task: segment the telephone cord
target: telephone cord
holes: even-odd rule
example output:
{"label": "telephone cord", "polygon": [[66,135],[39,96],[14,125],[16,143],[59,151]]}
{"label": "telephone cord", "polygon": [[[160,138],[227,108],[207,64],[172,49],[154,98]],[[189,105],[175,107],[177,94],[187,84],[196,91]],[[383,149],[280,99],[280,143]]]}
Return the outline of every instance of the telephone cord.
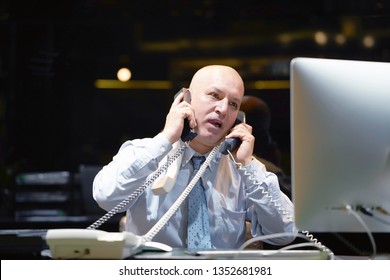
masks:
{"label": "telephone cord", "polygon": [[294,221],[294,219],[292,215],[290,215],[289,211],[288,213],[282,205],[275,200],[273,198],[267,190],[259,183],[251,172],[248,172],[246,168],[244,168],[242,164],[235,161],[234,157],[228,149],[228,151],[229,155],[232,160],[238,169],[243,171],[244,172],[244,176],[248,177],[253,183],[254,185],[258,186],[259,189],[261,189],[262,194],[269,199],[270,202],[276,207],[278,211],[290,221]]}
{"label": "telephone cord", "polygon": [[[277,209],[282,214],[289,220],[293,222],[294,220],[293,216],[283,208],[281,204],[277,203],[277,201],[273,199],[272,195],[270,195],[268,191],[266,191],[264,187],[255,179],[254,175],[246,170],[241,163],[236,162],[232,154],[228,151],[231,158],[235,164],[238,169],[244,171],[244,175],[248,177],[251,181],[261,189],[262,194],[264,194]],[[308,237],[310,241],[314,243],[316,247],[317,247],[322,251],[327,252],[330,256],[334,256],[333,252],[323,245],[312,235],[307,231],[302,232]]]}
{"label": "telephone cord", "polygon": [[152,240],[157,233],[162,229],[184,201],[203,174],[218,150],[221,144],[213,148],[213,149],[209,154],[197,173],[192,179],[188,185],[174,203],[168,210],[150,230],[146,234],[142,236],[144,242],[148,242]]}
{"label": "telephone cord", "polygon": [[168,157],[168,161],[155,171],[151,176],[147,178],[143,185],[137,189],[130,195],[103,216],[88,227],[86,229],[96,229],[116,214],[133,200],[143,193],[145,189],[155,181],[161,174],[165,172],[172,163],[179,158],[186,148],[186,146],[182,146],[170,157]]}
{"label": "telephone cord", "polygon": [[302,235],[303,234],[321,250],[321,251],[326,252],[330,255],[332,259],[334,258],[334,254],[330,249],[325,246],[316,238],[308,231],[302,231]]}
{"label": "telephone cord", "polygon": [[[306,231],[307,232],[298,233],[297,236],[298,237],[308,240],[309,242],[295,244],[291,244],[284,247],[280,248],[276,251],[276,253],[280,253],[280,252],[301,247],[312,246],[327,254],[327,255],[331,260],[335,259],[335,255],[334,254],[330,249],[323,245],[308,232]],[[294,235],[291,233],[286,232],[282,233],[278,233],[261,236],[254,237],[248,240],[241,245],[238,250],[245,250],[246,247],[255,242],[260,241],[265,241],[269,239],[277,238],[278,237],[289,236]]]}

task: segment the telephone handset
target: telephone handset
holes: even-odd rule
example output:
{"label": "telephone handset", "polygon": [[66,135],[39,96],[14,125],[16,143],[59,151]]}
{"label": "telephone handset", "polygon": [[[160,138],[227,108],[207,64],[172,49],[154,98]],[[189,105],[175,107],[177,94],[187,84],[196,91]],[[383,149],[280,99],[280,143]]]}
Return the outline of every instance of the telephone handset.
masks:
{"label": "telephone handset", "polygon": [[[190,141],[196,137],[197,135],[197,133],[190,127],[188,119],[185,119],[184,121],[184,125],[183,130],[181,136],[181,140],[184,142]],[[190,104],[191,102],[191,95],[189,90],[184,88],[183,87],[180,91],[175,94],[174,98],[176,98],[180,93],[184,91],[184,96],[183,101],[185,101]]]}
{"label": "telephone handset", "polygon": [[[237,138],[229,138],[231,139],[226,139],[222,144],[220,148],[220,152],[225,155],[227,155],[229,150],[230,151],[234,151],[241,142],[241,140]],[[190,128],[188,119],[185,119],[184,122],[183,132],[182,133],[181,138],[183,142],[191,141],[193,139],[197,136],[197,134],[194,130]],[[184,88],[183,87],[180,91],[175,94],[174,98],[176,98],[180,93],[184,91],[184,96],[183,101],[185,101],[190,104],[191,102],[191,94],[189,90]],[[233,126],[237,125],[237,124],[245,122],[245,113],[241,111],[239,111],[237,118]]]}
{"label": "telephone handset", "polygon": [[[227,138],[222,144],[220,148],[220,152],[225,155],[229,154],[228,153],[228,151],[234,151],[241,142],[241,139],[237,138]],[[245,114],[243,111],[239,111],[235,122],[233,126],[234,126],[240,123],[245,123]]]}

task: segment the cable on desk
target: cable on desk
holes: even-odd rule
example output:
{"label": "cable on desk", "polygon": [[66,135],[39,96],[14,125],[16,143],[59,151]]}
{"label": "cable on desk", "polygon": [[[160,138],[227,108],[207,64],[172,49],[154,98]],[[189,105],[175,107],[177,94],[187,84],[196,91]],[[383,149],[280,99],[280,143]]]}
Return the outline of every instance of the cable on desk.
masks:
{"label": "cable on desk", "polygon": [[[288,250],[295,248],[308,246],[312,246],[315,247],[321,251],[327,253],[329,257],[329,259],[333,260],[334,258],[334,254],[330,249],[323,245],[320,242],[307,232],[307,234],[298,233],[296,237],[300,237],[309,241],[310,242],[302,243],[301,245],[297,244],[288,245],[282,248],[278,249],[279,253],[283,251]],[[289,233],[275,233],[277,234],[272,234],[261,236],[255,237],[248,240],[241,245],[238,250],[243,250],[252,243],[256,242],[257,241],[263,241],[274,238],[294,235],[295,237],[295,234]]]}

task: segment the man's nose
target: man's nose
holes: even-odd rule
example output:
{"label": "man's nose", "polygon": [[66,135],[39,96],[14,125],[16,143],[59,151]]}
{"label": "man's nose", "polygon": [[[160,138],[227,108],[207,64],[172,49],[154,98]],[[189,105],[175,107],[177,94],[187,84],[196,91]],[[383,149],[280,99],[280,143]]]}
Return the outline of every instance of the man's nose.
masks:
{"label": "man's nose", "polygon": [[227,112],[228,106],[228,100],[224,99],[222,99],[218,101],[216,108],[216,112],[224,117],[225,117]]}

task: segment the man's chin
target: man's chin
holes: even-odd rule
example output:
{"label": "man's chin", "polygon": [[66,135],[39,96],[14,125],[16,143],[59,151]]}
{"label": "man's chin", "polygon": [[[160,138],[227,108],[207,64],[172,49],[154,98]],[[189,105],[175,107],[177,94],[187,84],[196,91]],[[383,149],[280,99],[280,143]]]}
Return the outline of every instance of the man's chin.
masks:
{"label": "man's chin", "polygon": [[220,144],[225,138],[224,136],[219,138],[218,138],[214,135],[210,136],[204,136],[200,139],[198,140],[201,140],[203,144],[212,147],[214,147]]}
{"label": "man's chin", "polygon": [[202,146],[203,148],[202,149],[212,150],[213,148],[214,147],[219,145],[225,138],[225,137],[218,138],[214,135],[198,135],[198,136],[194,138],[191,142],[197,146],[200,147]]}

